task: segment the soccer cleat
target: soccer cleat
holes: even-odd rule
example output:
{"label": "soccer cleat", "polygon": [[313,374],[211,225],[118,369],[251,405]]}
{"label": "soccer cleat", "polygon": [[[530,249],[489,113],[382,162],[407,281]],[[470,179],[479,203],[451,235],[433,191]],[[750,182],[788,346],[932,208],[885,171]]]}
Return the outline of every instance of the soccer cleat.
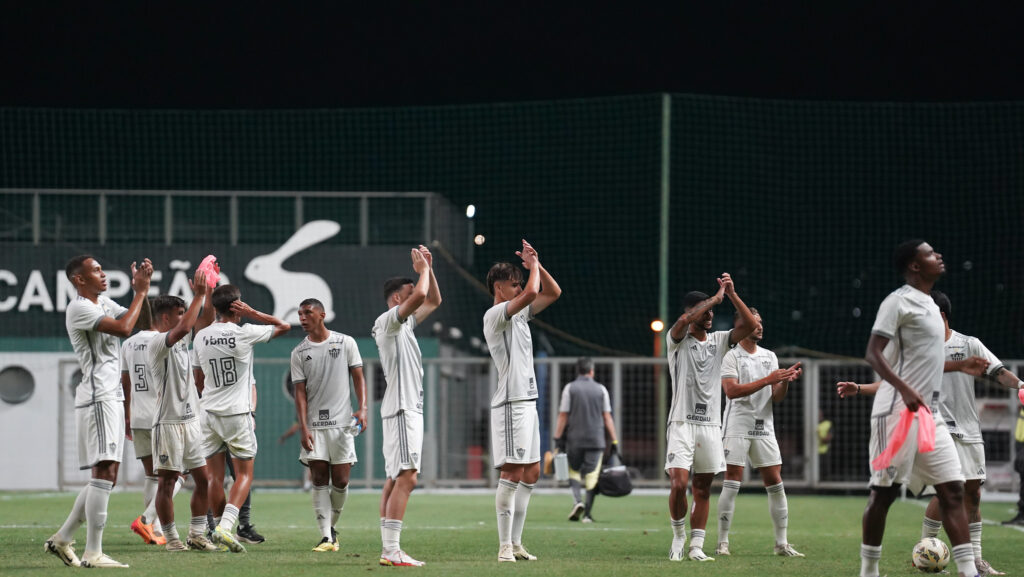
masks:
{"label": "soccer cleat", "polygon": [[165,535],[154,534],[154,543],[152,544],[159,545],[165,545],[169,542],[168,541]]}
{"label": "soccer cleat", "polygon": [[139,535],[146,544],[158,544],[154,533],[152,524],[145,524],[141,515],[132,522],[130,527],[132,531]]}
{"label": "soccer cleat", "polygon": [[1024,525],[1024,512],[1019,512],[1015,517],[1009,520],[1002,522],[1003,525]]}
{"label": "soccer cleat", "polygon": [[593,523],[595,522],[593,518],[588,515],[586,515],[582,518],[581,522],[584,523]]}
{"label": "soccer cleat", "polygon": [[202,534],[198,532],[194,534],[190,533],[187,539],[187,547],[192,550],[213,552],[218,551],[226,551],[226,548],[219,547],[213,543]]}
{"label": "soccer cleat", "polygon": [[188,546],[179,539],[172,539],[165,544],[165,550],[172,552],[177,552],[186,551],[190,548],[191,544],[191,539]]}
{"label": "soccer cleat", "polygon": [[583,503],[578,502],[574,504],[568,517],[568,521],[578,521],[585,508]]}
{"label": "soccer cleat", "polygon": [[226,530],[222,527],[218,525],[213,532],[211,541],[216,544],[225,545],[232,553],[240,553],[246,551],[243,545],[232,535],[230,531]]}
{"label": "soccer cleat", "polygon": [[715,561],[715,558],[706,555],[701,548],[697,547],[691,547],[689,550],[687,555],[690,560],[702,562],[711,561]]}
{"label": "soccer cleat", "polygon": [[516,558],[513,551],[513,548],[511,544],[500,545],[498,556],[498,562],[515,562]]}
{"label": "soccer cleat", "polygon": [[528,552],[521,544],[519,545],[513,545],[513,554],[516,560],[535,561],[537,560],[537,557]]}
{"label": "soccer cleat", "polygon": [[685,539],[673,538],[672,544],[670,548],[669,561],[682,561],[684,557],[684,553]]}
{"label": "soccer cleat", "polygon": [[716,555],[725,556],[730,556],[729,543],[727,542],[719,542],[717,546],[715,551]]}
{"label": "soccer cleat", "polygon": [[57,535],[55,535],[45,542],[44,548],[44,552],[52,554],[56,556],[67,566],[80,567],[81,563],[74,550],[73,546],[75,541],[67,543],[62,543],[57,540]]}
{"label": "soccer cleat", "polygon": [[790,557],[805,557],[805,555],[795,550],[792,545],[787,543],[788,544],[780,544],[775,546],[774,550],[774,554],[779,556]]}
{"label": "soccer cleat", "polygon": [[246,543],[255,544],[262,543],[266,540],[265,537],[258,533],[255,529],[254,525],[240,525],[236,533],[238,540]]}
{"label": "soccer cleat", "polygon": [[979,576],[992,575],[1005,575],[1006,573],[999,571],[995,569],[986,561],[982,559],[976,558],[975,561],[976,570],[978,571]]}
{"label": "soccer cleat", "polygon": [[399,550],[392,553],[382,552],[379,562],[380,566],[394,566],[398,567],[402,566],[417,567],[424,566],[425,563],[412,558],[403,551]]}
{"label": "soccer cleat", "polygon": [[319,552],[338,551],[339,547],[336,541],[332,541],[331,538],[323,537],[319,543],[319,544],[312,548],[312,551]]}
{"label": "soccer cleat", "polygon": [[102,553],[92,555],[85,554],[81,561],[81,566],[87,568],[129,568],[129,565],[121,563]]}

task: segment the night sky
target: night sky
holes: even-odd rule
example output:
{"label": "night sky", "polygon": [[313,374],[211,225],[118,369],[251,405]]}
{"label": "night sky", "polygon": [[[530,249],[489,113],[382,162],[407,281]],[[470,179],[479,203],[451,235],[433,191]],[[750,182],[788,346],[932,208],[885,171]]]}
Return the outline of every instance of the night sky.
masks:
{"label": "night sky", "polygon": [[26,2],[6,5],[0,23],[0,106],[159,108],[319,108],[452,104],[671,92],[807,99],[927,101],[1008,100],[1024,98],[1024,83],[1019,70],[1022,42],[1013,10],[970,7],[943,10],[921,3],[895,8],[885,3],[759,3],[757,7],[731,2],[712,7],[681,3],[669,9],[660,4],[621,3],[614,9],[589,4],[485,2],[446,4],[373,2],[373,8],[341,6],[354,3],[298,2],[276,10],[220,3],[189,8],[181,3],[69,3],[61,9]]}

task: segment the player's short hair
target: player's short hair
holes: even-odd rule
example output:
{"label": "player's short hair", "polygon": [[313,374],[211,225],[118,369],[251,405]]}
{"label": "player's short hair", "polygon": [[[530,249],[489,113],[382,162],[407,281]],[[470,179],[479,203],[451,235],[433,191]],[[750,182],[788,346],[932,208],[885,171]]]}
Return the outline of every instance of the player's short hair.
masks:
{"label": "player's short hair", "polygon": [[488,272],[486,279],[487,286],[490,294],[494,296],[494,283],[501,281],[510,281],[521,282],[523,278],[522,272],[519,268],[512,264],[507,262],[500,262],[494,264]]}
{"label": "player's short hair", "polygon": [[941,313],[944,314],[946,319],[950,320],[951,303],[949,297],[944,293],[938,290],[932,290],[931,295],[932,299],[938,307]]}
{"label": "player's short hair", "polygon": [[76,256],[69,260],[65,268],[66,277],[70,281],[75,274],[79,274],[85,261],[95,258],[92,255],[84,254],[82,255]]}
{"label": "player's short hair", "polygon": [[709,294],[699,291],[691,291],[684,296],[683,301],[684,311],[691,308],[710,298]]}
{"label": "player's short hair", "polygon": [[321,311],[325,311],[325,308],[323,304],[320,300],[313,298],[308,298],[303,300],[300,304],[300,308],[307,306],[310,306],[317,309]]}
{"label": "player's short hair", "polygon": [[404,277],[394,277],[385,281],[383,290],[386,304],[389,301],[391,296],[402,289],[406,285],[415,284],[415,281],[410,278]]}
{"label": "player's short hair", "polygon": [[218,314],[223,315],[231,314],[231,304],[240,299],[241,295],[240,290],[237,286],[229,284],[217,286],[212,295],[211,301]]}
{"label": "player's short hair", "polygon": [[579,357],[576,363],[577,371],[577,375],[584,375],[589,373],[594,370],[594,364],[593,360],[589,357]]}
{"label": "player's short hair", "polygon": [[910,265],[915,259],[918,252],[918,247],[927,241],[920,239],[911,239],[899,244],[894,251],[893,256],[893,264],[898,274],[904,275]]}
{"label": "player's short hair", "polygon": [[160,295],[151,299],[151,309],[153,318],[159,318],[163,314],[171,312],[185,307],[185,301],[180,297],[168,295]]}
{"label": "player's short hair", "polygon": [[[757,316],[759,315],[759,311],[754,307],[748,307],[748,308],[752,315]],[[734,318],[734,322],[741,318],[741,312],[737,309],[734,313],[733,320]]]}

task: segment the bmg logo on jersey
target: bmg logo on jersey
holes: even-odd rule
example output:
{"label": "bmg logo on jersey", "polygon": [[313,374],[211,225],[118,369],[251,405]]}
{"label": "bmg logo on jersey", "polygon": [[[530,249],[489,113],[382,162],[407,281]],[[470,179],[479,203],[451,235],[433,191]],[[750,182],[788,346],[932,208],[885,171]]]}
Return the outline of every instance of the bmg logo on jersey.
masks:
{"label": "bmg logo on jersey", "polygon": [[203,341],[205,346],[212,346],[216,345],[225,346],[232,349],[236,348],[236,340],[234,336],[226,337],[214,337],[204,336]]}

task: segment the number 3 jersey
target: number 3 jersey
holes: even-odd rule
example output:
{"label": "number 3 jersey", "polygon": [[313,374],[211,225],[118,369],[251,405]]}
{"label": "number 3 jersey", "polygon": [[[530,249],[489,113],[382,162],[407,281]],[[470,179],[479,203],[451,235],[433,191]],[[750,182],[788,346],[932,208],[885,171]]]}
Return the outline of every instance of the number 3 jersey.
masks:
{"label": "number 3 jersey", "polygon": [[147,364],[147,352],[148,346],[146,340],[149,333],[157,334],[154,331],[140,331],[123,342],[121,353],[121,374],[129,376],[131,401],[130,408],[130,429],[149,429],[153,426],[156,409],[157,396],[156,385]]}
{"label": "number 3 jersey", "polygon": [[[188,335],[169,347],[166,341],[168,334],[145,329],[124,342],[122,358],[122,372],[129,372],[132,383],[131,428],[149,428],[161,423],[180,423],[192,421],[198,417],[199,400],[190,368],[190,357],[188,347],[190,340]],[[143,383],[148,391],[140,395],[135,395]],[[137,405],[141,410],[141,414],[136,413]]]}
{"label": "number 3 jersey", "polygon": [[254,380],[252,375],[253,345],[270,341],[274,331],[274,325],[239,325],[229,322],[216,322],[196,334],[194,342],[195,353],[204,375],[203,408],[212,415],[227,416],[252,412],[250,385]]}
{"label": "number 3 jersey", "polygon": [[307,404],[306,421],[310,428],[326,428],[347,427],[351,425],[352,413],[350,390],[350,368],[362,367],[362,360],[355,340],[351,337],[331,330],[327,339],[321,342],[313,342],[307,337],[292,351],[290,369],[293,384],[305,383]]}

